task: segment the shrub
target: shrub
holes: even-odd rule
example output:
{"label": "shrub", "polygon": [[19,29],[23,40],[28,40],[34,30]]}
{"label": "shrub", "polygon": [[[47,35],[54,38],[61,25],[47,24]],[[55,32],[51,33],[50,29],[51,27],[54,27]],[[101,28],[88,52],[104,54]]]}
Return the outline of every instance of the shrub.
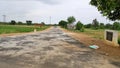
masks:
{"label": "shrub", "polygon": [[120,44],[120,38],[118,38],[118,44]]}
{"label": "shrub", "polygon": [[94,19],[92,23],[92,28],[95,29],[99,29],[99,21],[98,23],[97,19]]}
{"label": "shrub", "polygon": [[63,20],[62,19],[59,23],[59,27],[60,26],[64,28],[67,28],[67,22]]}
{"label": "shrub", "polygon": [[84,32],[84,26],[83,26],[80,31],[83,32]]}
{"label": "shrub", "polygon": [[26,21],[27,26],[28,25],[32,25],[32,21],[28,20],[30,21]]}
{"label": "shrub", "polygon": [[17,24],[16,23],[16,21],[15,20],[11,20],[10,24],[13,25]]}
{"label": "shrub", "polygon": [[80,29],[84,26],[83,25],[79,20],[76,25],[76,30],[82,30]]}

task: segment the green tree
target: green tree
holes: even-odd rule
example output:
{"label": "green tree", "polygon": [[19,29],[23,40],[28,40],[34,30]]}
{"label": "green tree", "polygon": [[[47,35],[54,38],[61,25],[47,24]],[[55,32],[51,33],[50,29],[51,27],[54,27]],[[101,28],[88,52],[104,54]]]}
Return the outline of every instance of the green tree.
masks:
{"label": "green tree", "polygon": [[43,22],[40,23],[43,25],[45,25],[45,23]]}
{"label": "green tree", "polygon": [[99,25],[100,29],[104,29],[105,28],[104,23],[100,23],[100,27]]}
{"label": "green tree", "polygon": [[18,23],[18,25],[22,25],[23,24],[20,20]]}
{"label": "green tree", "polygon": [[94,29],[98,29],[99,27],[99,21],[98,23],[97,19],[94,19],[92,23],[92,28]]}
{"label": "green tree", "polygon": [[83,26],[83,25],[79,20],[76,25],[76,30],[81,30]]}
{"label": "green tree", "polygon": [[111,29],[118,30],[120,29],[120,23],[118,22],[114,22],[113,24],[113,28]]}
{"label": "green tree", "polygon": [[92,26],[91,22],[90,24],[86,24],[85,27],[86,28],[91,28]]}
{"label": "green tree", "polygon": [[11,20],[10,24],[13,25],[17,24],[16,23],[16,21],[15,20]]}
{"label": "green tree", "polygon": [[62,20],[59,22],[59,26],[64,27],[62,28],[67,28],[67,23],[69,23],[63,20]]}
{"label": "green tree", "polygon": [[112,29],[112,24],[108,23],[105,25],[106,30],[107,29]]}
{"label": "green tree", "polygon": [[98,11],[100,11],[100,13],[104,16],[105,16],[111,20],[115,21],[116,20],[120,20],[120,0],[91,0],[90,3],[92,5],[96,7],[97,7]]}
{"label": "green tree", "polygon": [[69,24],[71,24],[75,22],[76,21],[75,17],[71,16],[70,17],[69,16],[67,20]]}
{"label": "green tree", "polygon": [[27,25],[32,25],[32,21],[29,20],[27,21],[26,22]]}

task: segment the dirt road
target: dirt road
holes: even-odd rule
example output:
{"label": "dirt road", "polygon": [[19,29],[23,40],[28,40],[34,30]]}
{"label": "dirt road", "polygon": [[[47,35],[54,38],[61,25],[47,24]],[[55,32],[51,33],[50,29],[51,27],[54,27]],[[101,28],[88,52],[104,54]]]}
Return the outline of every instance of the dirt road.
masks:
{"label": "dirt road", "polygon": [[59,28],[52,28],[48,31],[46,31],[38,33],[30,34],[26,35],[14,36],[0,38],[0,68],[119,68],[120,66],[118,63],[111,60],[108,60],[104,55],[98,54],[93,50],[85,46],[81,43],[74,39],[70,37],[65,33],[58,27]]}

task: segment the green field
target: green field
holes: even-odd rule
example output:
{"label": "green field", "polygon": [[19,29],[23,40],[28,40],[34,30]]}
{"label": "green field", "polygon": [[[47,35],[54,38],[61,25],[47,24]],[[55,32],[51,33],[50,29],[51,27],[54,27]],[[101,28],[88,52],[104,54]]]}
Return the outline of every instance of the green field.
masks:
{"label": "green field", "polygon": [[[96,30],[92,29],[85,29],[85,31],[83,32],[81,32],[77,30],[72,30],[72,31],[84,34],[88,35],[94,38],[100,39],[104,39],[104,33],[105,29],[100,29]],[[118,31],[119,35],[119,40],[120,38],[120,31]]]}
{"label": "green field", "polygon": [[4,34],[13,33],[20,33],[29,32],[33,32],[36,27],[37,31],[40,31],[45,29],[49,27],[50,26],[44,26],[40,28],[40,27],[31,26],[21,25],[0,25],[0,34]]}
{"label": "green field", "polygon": [[84,33],[91,36],[95,38],[102,39],[104,39],[104,31],[106,30],[102,29],[95,30],[91,29],[84,29],[86,30],[82,33]]}

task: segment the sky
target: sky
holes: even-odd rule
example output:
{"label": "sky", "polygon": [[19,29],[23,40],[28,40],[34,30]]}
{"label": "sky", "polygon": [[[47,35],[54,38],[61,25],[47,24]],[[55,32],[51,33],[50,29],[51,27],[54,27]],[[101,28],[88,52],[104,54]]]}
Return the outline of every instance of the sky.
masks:
{"label": "sky", "polygon": [[66,19],[70,16],[74,16],[76,19],[76,21],[80,21],[85,24],[91,23],[93,19],[97,18],[96,19],[100,22],[104,23],[108,23],[112,22],[110,21],[101,15],[98,11],[96,7],[92,6],[89,4],[90,0],[0,0],[0,21],[3,21],[3,15],[6,15],[6,21],[9,22],[12,20],[25,22],[27,20],[31,20],[35,23],[45,22],[47,24],[56,24],[61,20],[68,20]]}

